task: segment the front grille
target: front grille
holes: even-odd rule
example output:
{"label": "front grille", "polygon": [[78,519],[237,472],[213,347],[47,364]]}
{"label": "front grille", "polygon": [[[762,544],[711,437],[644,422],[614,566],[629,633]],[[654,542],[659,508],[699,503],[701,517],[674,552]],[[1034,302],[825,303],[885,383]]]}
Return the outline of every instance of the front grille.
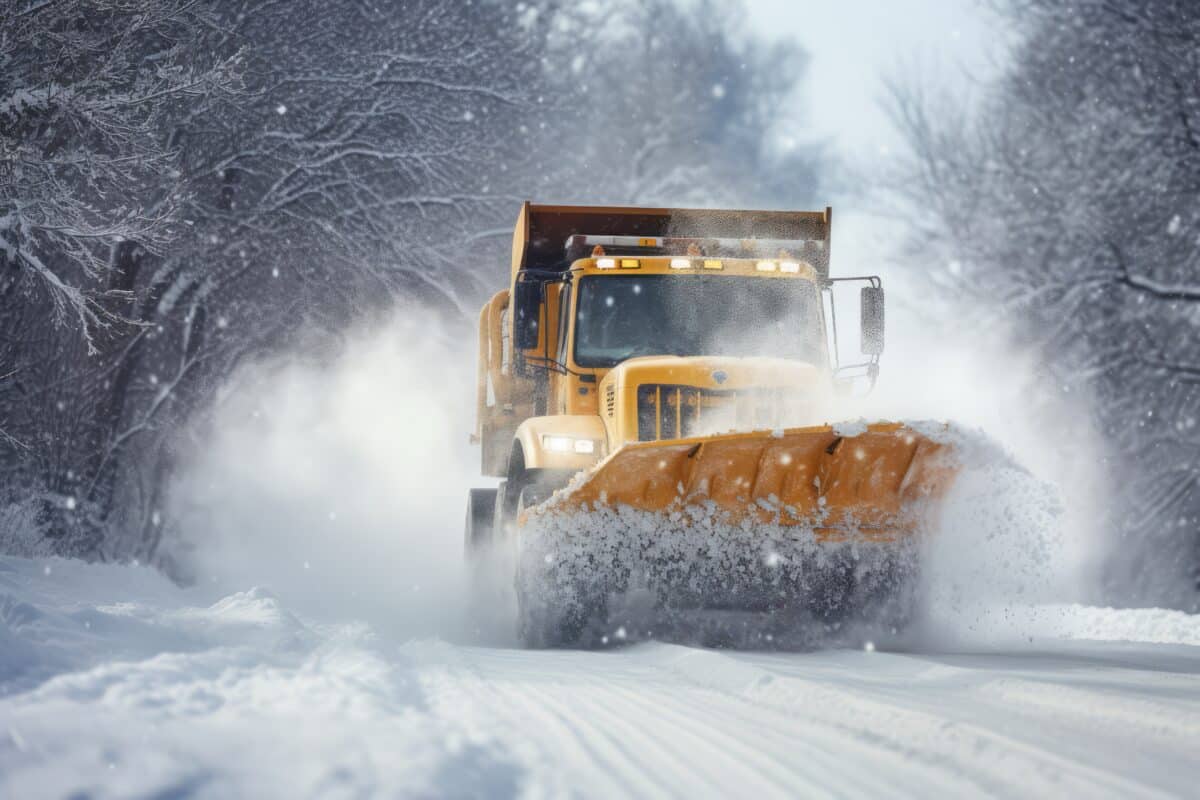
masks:
{"label": "front grille", "polygon": [[787,388],[757,388],[718,390],[671,384],[643,384],[637,388],[638,441],[684,438],[734,430],[755,430],[782,426],[790,415],[788,403],[795,393]]}

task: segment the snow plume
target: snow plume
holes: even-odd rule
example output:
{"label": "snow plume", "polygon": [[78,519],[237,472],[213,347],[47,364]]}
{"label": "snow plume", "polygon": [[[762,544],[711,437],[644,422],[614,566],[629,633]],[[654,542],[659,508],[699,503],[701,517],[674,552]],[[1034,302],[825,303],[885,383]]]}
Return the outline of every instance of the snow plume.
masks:
{"label": "snow plume", "polygon": [[900,307],[889,335],[889,347],[876,391],[840,410],[868,418],[937,418],[955,422],[965,467],[946,499],[940,525],[926,558],[924,569],[930,626],[942,633],[972,635],[981,619],[1003,618],[1008,608],[1032,602],[1094,602],[1099,591],[1098,569],[1108,543],[1104,535],[1102,450],[1089,422],[1087,399],[1061,391],[1036,360],[1005,346],[993,328],[987,337],[978,335],[966,315],[953,324],[924,321],[916,325]]}
{"label": "snow plume", "polygon": [[409,309],[390,323],[352,334],[334,356],[316,361],[297,354],[281,360],[247,365],[230,381],[174,494],[182,523],[178,557],[199,581],[225,593],[266,586],[288,607],[313,619],[365,619],[381,630],[401,635],[450,634],[457,623],[465,485],[478,471],[467,438],[473,419],[471,380],[474,358],[468,326],[452,332],[430,313]]}

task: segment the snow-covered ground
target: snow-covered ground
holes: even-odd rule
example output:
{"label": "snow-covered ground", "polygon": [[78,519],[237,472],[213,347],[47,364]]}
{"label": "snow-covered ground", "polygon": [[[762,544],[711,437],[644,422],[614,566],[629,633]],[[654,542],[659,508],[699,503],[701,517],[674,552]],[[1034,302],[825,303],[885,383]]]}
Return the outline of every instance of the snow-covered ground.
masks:
{"label": "snow-covered ground", "polygon": [[[290,612],[271,592],[251,587],[220,599],[176,587],[146,568],[4,558],[0,560],[0,797],[729,796],[863,795],[872,796],[1194,796],[1200,766],[1200,617],[1159,610],[1117,610],[1067,605],[1013,607],[972,627],[977,638],[955,647],[912,645],[908,650],[842,650],[790,653],[716,651],[653,643],[600,652],[532,652],[386,633],[354,619],[317,623]],[[1020,640],[991,634],[1005,626],[1023,632]]]}
{"label": "snow-covered ground", "polygon": [[[1090,519],[1061,511],[1096,507],[1091,492],[1071,495],[1076,469],[1091,453],[1077,437],[1037,436],[1008,368],[1000,392],[973,373],[913,382],[948,405],[926,411],[1004,434],[1003,447],[1020,455],[1023,468],[989,447],[947,500],[941,534],[921,566],[928,596],[923,622],[902,645],[789,653],[717,651],[654,642],[598,652],[515,650],[494,630],[488,647],[463,635],[462,517],[465,486],[478,485],[478,452],[465,447],[473,359],[428,339],[428,321],[413,317],[385,336],[370,332],[335,368],[257,366],[235,383],[174,493],[182,536],[175,551],[197,582],[183,590],[148,568],[0,557],[0,799],[53,797],[894,796],[1194,796],[1200,775],[1200,617],[1157,609],[1115,610],[1069,603],[1099,595],[1086,580],[1087,564],[1105,552]],[[902,403],[865,407],[849,416],[902,419],[924,413],[929,401],[915,395]],[[427,376],[431,392],[412,392],[412,375]]]}

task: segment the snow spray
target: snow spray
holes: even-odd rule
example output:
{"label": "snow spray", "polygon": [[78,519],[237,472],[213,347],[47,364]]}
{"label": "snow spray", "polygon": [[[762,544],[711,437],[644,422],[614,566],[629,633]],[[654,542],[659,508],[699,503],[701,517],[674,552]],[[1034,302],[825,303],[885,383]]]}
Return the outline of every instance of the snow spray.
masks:
{"label": "snow spray", "polygon": [[460,623],[464,497],[471,480],[478,481],[477,454],[467,443],[473,420],[474,337],[466,324],[453,335],[430,313],[409,310],[389,323],[349,336],[336,355],[316,361],[300,355],[244,366],[230,381],[208,423],[210,432],[176,485],[175,500],[181,525],[182,559],[197,580],[228,592],[261,585],[273,591],[284,605],[311,618],[367,620],[376,630],[402,635],[454,635]]}
{"label": "snow spray", "polygon": [[876,392],[854,401],[855,413],[868,418],[951,420],[964,468],[944,501],[938,529],[932,532],[922,570],[925,605],[925,637],[935,642],[1012,644],[1026,639],[1020,630],[995,623],[1011,616],[1012,609],[1044,604],[1094,601],[1098,590],[1098,568],[1105,549],[1099,500],[1103,495],[1100,446],[1089,421],[1085,399],[1060,390],[1031,357],[1006,348],[1002,332],[989,331],[987,337],[972,335],[970,326],[959,320],[950,336],[940,326],[923,328],[910,322],[902,334],[893,333]]}

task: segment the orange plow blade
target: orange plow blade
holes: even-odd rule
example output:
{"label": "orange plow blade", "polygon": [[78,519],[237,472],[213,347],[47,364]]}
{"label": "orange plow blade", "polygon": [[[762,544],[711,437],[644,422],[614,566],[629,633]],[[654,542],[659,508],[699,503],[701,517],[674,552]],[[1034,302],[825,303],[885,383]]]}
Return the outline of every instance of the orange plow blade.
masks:
{"label": "orange plow blade", "polygon": [[881,423],[868,425],[818,426],[781,431],[728,434],[697,439],[630,444],[622,448],[557,497],[553,507],[563,511],[608,506],[625,506],[644,511],[669,511],[674,508],[712,503],[733,523],[756,522],[809,527],[818,538],[841,539],[852,533],[870,540],[887,540],[912,532],[931,505],[945,492],[957,472],[951,446],[901,424]]}
{"label": "orange plow blade", "polygon": [[855,626],[869,625],[886,630],[901,629],[913,613],[923,531],[957,473],[957,447],[937,431],[922,432],[901,424],[853,424],[628,444],[545,501],[524,510],[518,521],[516,586],[522,641],[539,647],[641,637],[681,636],[709,643],[781,644],[787,638],[806,646],[816,637],[843,636]]}

